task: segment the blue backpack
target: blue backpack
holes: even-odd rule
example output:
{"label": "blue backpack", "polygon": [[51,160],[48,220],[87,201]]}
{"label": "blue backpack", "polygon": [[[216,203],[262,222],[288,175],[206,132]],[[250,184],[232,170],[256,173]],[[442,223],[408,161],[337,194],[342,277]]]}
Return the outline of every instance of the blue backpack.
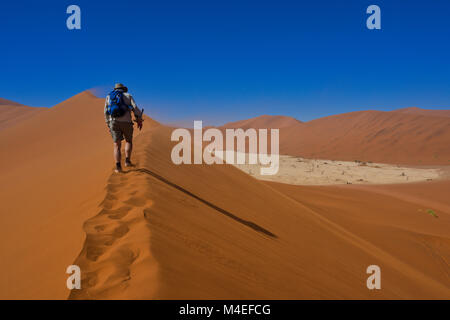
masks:
{"label": "blue backpack", "polygon": [[108,104],[106,112],[110,115],[115,118],[120,117],[124,115],[128,109],[128,107],[123,101],[123,92],[119,90],[113,90],[109,95],[109,104]]}

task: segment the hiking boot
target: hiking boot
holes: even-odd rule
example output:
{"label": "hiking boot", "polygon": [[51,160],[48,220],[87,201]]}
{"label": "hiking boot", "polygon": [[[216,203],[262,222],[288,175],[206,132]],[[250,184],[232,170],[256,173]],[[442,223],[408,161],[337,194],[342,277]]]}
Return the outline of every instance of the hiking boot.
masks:
{"label": "hiking boot", "polygon": [[115,171],[116,173],[120,173],[122,172],[122,168],[120,162],[115,164],[117,165],[116,166]]}
{"label": "hiking boot", "polygon": [[125,161],[125,167],[133,167],[134,166],[131,161],[131,160],[127,158]]}

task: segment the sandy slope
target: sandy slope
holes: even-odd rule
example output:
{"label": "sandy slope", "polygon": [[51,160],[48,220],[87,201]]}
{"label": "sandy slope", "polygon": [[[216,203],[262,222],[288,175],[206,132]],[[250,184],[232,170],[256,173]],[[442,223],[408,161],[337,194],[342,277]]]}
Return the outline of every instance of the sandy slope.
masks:
{"label": "sandy slope", "polygon": [[0,131],[12,126],[29,118],[39,113],[47,110],[46,108],[32,107],[25,106],[15,102],[0,98]]}
{"label": "sandy slope", "polygon": [[[270,185],[317,212],[324,217],[351,231],[357,236],[403,262],[423,275],[440,283],[447,288],[447,300],[450,293],[450,273],[449,269],[450,255],[450,209],[448,196],[444,190],[450,189],[450,181],[441,181],[384,186],[354,186],[303,187],[269,182]],[[430,208],[434,209],[439,218],[431,216],[426,211]],[[383,271],[386,262],[381,260],[378,262]],[[383,287],[391,286],[390,280],[385,280]]]}
{"label": "sandy slope", "polygon": [[321,118],[280,130],[280,153],[308,158],[340,160],[352,161],[356,160],[398,164],[427,164],[446,165],[450,164],[450,119],[446,117],[440,117],[390,112],[372,111],[360,111]]}
{"label": "sandy slope", "polygon": [[245,129],[252,128],[256,129],[273,128],[283,128],[299,124],[302,122],[292,117],[282,116],[277,116],[263,115],[258,117],[227,123],[219,128],[231,128],[229,129],[240,128]]}

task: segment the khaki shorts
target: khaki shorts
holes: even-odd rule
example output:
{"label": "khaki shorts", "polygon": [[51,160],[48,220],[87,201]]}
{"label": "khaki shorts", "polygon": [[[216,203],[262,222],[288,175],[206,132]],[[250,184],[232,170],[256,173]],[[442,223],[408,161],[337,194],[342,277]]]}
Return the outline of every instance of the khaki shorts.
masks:
{"label": "khaki shorts", "polygon": [[112,137],[114,141],[114,142],[118,142],[123,141],[124,137],[127,142],[132,142],[133,134],[133,123],[129,122],[117,121],[111,120],[113,121],[110,121],[108,126]]}

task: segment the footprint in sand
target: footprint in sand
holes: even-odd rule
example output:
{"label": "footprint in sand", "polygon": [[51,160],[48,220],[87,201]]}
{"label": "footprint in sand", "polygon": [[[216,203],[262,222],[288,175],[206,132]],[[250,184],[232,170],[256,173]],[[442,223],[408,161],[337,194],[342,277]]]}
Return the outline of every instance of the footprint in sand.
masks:
{"label": "footprint in sand", "polygon": [[132,208],[131,206],[123,206],[119,208],[114,210],[110,210],[108,216],[108,218],[115,220],[121,219],[122,218],[126,216]]}
{"label": "footprint in sand", "polygon": [[143,196],[133,196],[128,199],[129,200],[124,201],[124,203],[132,205],[137,207],[141,207],[145,205],[147,203],[147,199]]}
{"label": "footprint in sand", "polygon": [[[149,201],[144,189],[148,187],[148,178],[133,172],[125,175],[111,175],[105,188],[106,194],[100,205],[100,213],[84,222],[83,228],[86,234],[86,239],[81,253],[75,262],[84,272],[82,283],[82,289],[76,293],[71,293],[70,297],[75,299],[96,296],[107,290],[124,290],[131,277],[131,266],[140,255],[140,249],[131,247],[126,242],[127,236],[136,225],[147,222],[143,215],[142,207],[149,207]],[[109,268],[112,263],[115,268]]]}

